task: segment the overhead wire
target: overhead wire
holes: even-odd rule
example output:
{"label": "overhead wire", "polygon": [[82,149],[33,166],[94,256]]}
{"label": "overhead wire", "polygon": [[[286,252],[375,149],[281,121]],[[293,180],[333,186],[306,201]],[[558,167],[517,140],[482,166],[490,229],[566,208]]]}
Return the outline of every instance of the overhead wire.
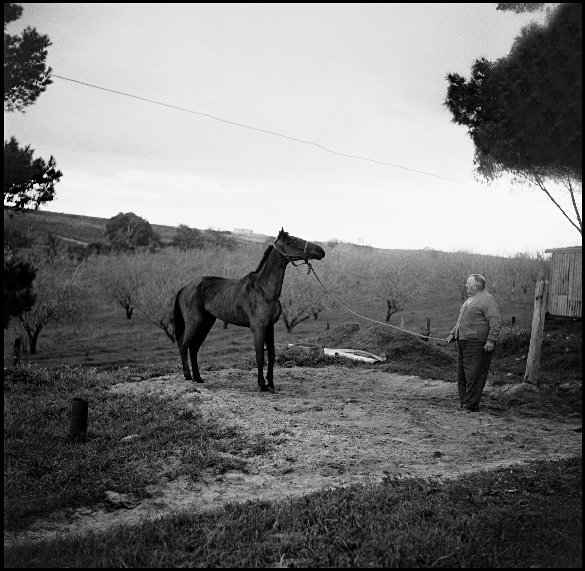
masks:
{"label": "overhead wire", "polygon": [[261,128],[235,121],[230,120],[211,114],[182,107],[162,102],[117,90],[112,89],[51,73],[51,77],[53,77],[81,85],[150,103],[188,113],[197,115],[228,124],[297,142],[314,146],[326,152],[334,154],[343,157],[366,161],[382,165],[405,170],[457,183],[465,184],[461,181],[425,171],[362,156],[339,152],[324,146],[319,143],[287,135],[274,131]]}

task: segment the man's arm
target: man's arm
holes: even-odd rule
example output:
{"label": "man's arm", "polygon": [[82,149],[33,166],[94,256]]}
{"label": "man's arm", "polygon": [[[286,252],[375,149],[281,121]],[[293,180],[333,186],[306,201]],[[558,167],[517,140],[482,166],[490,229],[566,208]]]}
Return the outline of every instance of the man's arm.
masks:
{"label": "man's arm", "polygon": [[454,342],[457,337],[459,326],[465,305],[465,301],[460,310],[456,325],[453,328],[446,339],[447,342],[450,343]]}
{"label": "man's arm", "polygon": [[496,343],[500,336],[502,323],[501,317],[497,303],[493,297],[489,297],[485,311],[485,318],[488,323],[489,328],[488,337],[483,349],[488,352],[493,351]]}

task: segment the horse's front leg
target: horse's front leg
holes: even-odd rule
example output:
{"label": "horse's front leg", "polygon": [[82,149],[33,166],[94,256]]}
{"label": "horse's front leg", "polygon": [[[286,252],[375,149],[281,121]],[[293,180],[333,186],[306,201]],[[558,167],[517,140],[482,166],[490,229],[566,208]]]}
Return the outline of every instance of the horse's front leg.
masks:
{"label": "horse's front leg", "polygon": [[274,327],[275,326],[271,325],[266,329],[265,338],[265,342],[267,350],[268,363],[266,379],[269,390],[272,389],[274,392],[273,374],[275,359]]}
{"label": "horse's front leg", "polygon": [[267,387],[265,382],[263,370],[264,366],[264,353],[265,331],[263,327],[258,326],[252,328],[256,357],[258,376],[258,382],[259,390],[263,392],[269,391],[274,392],[273,387]]}

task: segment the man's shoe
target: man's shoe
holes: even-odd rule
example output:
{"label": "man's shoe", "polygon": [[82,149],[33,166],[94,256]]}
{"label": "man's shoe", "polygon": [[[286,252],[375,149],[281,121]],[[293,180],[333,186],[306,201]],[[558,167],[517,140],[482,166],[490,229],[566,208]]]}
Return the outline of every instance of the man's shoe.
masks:
{"label": "man's shoe", "polygon": [[469,413],[475,412],[479,412],[479,407],[464,407],[464,410],[467,412],[471,412]]}

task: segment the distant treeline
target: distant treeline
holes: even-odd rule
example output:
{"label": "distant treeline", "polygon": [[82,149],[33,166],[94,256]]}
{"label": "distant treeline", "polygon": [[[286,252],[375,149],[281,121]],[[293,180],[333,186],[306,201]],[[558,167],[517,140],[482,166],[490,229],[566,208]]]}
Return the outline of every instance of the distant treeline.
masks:
{"label": "distant treeline", "polygon": [[110,219],[105,219],[69,214],[35,211],[14,212],[9,209],[4,210],[4,249],[13,252],[28,249],[46,253],[50,260],[59,255],[73,259],[81,260],[93,255],[106,255],[113,252],[128,251],[154,251],[161,248],[173,246],[182,250],[212,248],[234,249],[242,239],[235,236],[230,231],[191,228],[185,224],[177,227],[154,225],[132,213],[121,213]]}

